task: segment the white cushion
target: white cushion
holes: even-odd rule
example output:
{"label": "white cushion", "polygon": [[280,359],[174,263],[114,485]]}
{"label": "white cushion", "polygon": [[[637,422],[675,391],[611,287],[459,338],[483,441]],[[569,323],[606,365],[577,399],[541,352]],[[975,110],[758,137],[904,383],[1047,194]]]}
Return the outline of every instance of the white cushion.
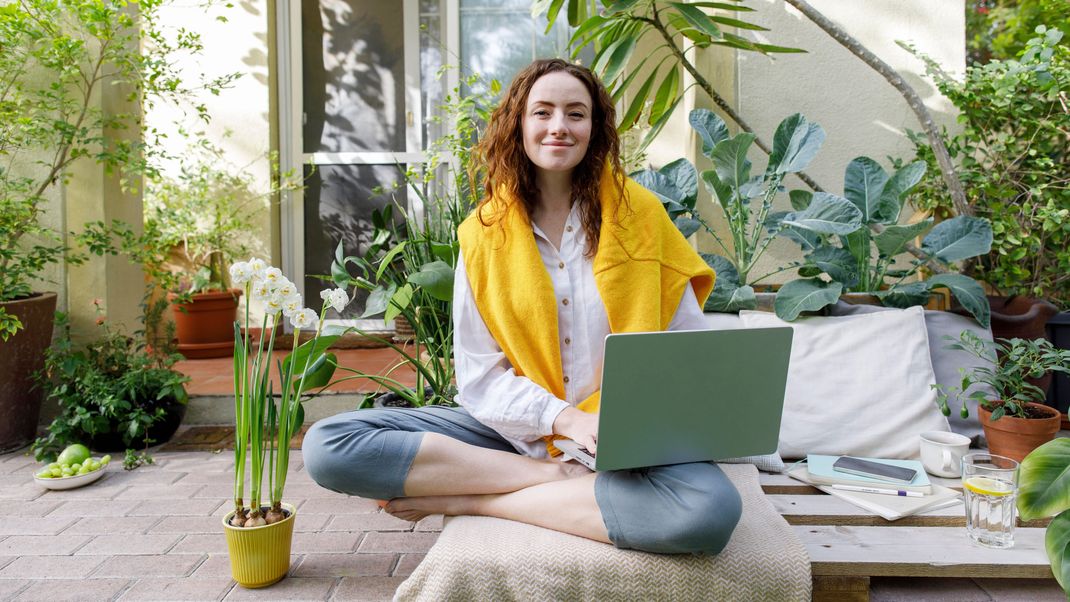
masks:
{"label": "white cushion", "polygon": [[914,308],[845,317],[805,317],[789,324],[769,313],[744,311],[739,314],[746,328],[790,326],[794,331],[778,451],[783,458],[803,458],[806,454],[851,455],[887,458],[910,458],[918,455],[920,433],[932,430],[949,431],[948,423],[935,404],[936,394],[930,387],[935,382],[922,308]]}
{"label": "white cushion", "polygon": [[[960,370],[970,371],[976,368],[991,365],[967,351],[947,348],[952,343],[944,337],[958,340],[962,331],[969,330],[983,340],[992,341],[993,337],[990,329],[980,326],[974,319],[945,311],[925,310],[924,312],[932,364],[937,383],[946,387],[959,386],[961,382]],[[968,396],[976,391],[981,391],[990,399],[995,395],[990,385],[975,384],[967,390],[965,397],[969,413],[967,419],[960,416],[961,401],[949,401],[951,413],[948,418],[952,431],[970,437],[977,447],[985,447],[979,443],[984,434],[979,420],[978,401]],[[830,316],[845,316],[896,310],[878,306],[849,304],[842,301],[830,307]]]}

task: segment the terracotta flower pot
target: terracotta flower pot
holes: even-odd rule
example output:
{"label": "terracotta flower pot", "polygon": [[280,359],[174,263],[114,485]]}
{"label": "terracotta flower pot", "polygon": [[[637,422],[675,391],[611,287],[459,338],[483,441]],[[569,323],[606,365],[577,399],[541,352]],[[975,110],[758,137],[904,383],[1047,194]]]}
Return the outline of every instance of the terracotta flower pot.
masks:
{"label": "terracotta flower pot", "polygon": [[1061,418],[1059,412],[1051,407],[1035,403],[1027,403],[1026,406],[1045,416],[1044,418],[1033,418],[1027,419],[1008,416],[1004,416],[995,421],[991,421],[991,413],[982,406],[979,409],[980,418],[991,453],[1011,458],[1020,462],[1028,453],[1048,441],[1052,440],[1060,428]]}
{"label": "terracotta flower pot", "polygon": [[178,351],[188,359],[199,359],[229,356],[233,354],[234,344],[234,325],[237,315],[238,300],[242,294],[241,289],[231,289],[227,291],[211,292],[193,294],[191,303],[175,303],[176,295],[170,293],[168,297],[172,304],[178,341]]}
{"label": "terracotta flower pot", "polygon": [[57,294],[49,292],[36,294],[28,298],[0,303],[9,315],[15,315],[22,323],[24,328],[5,341],[0,341],[0,417],[0,452],[21,447],[34,439],[44,390],[33,386],[32,375],[43,368],[45,351],[51,343]]}

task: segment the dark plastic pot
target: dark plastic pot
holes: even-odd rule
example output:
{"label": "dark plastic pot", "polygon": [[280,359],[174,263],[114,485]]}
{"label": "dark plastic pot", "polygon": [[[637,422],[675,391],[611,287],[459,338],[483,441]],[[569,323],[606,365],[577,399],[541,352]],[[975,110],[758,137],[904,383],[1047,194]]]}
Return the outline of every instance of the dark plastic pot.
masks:
{"label": "dark plastic pot", "polygon": [[[1061,413],[1066,414],[1070,406],[1070,378],[1066,374],[1056,373],[1053,378],[1048,392],[1047,405],[1057,408]],[[1062,312],[1052,317],[1047,324],[1048,337],[1056,347],[1063,349],[1070,349],[1070,312]]]}
{"label": "dark plastic pot", "polygon": [[22,329],[6,341],[0,341],[0,418],[0,452],[22,447],[31,441],[35,436],[44,390],[33,386],[33,374],[43,368],[45,351],[51,343],[57,295],[50,292],[36,294],[28,298],[0,303],[8,314],[16,316],[23,325]]}
{"label": "dark plastic pot", "polygon": [[[172,401],[164,406],[165,414],[164,419],[152,425],[148,430],[148,438],[152,440],[151,445],[157,445],[170,441],[181,424],[187,409],[187,405],[176,401]],[[123,440],[122,433],[117,430],[115,432],[99,433],[91,437],[86,437],[89,446],[93,451],[110,452],[121,452],[129,448],[137,449],[144,446],[141,440],[132,441],[128,446]]]}

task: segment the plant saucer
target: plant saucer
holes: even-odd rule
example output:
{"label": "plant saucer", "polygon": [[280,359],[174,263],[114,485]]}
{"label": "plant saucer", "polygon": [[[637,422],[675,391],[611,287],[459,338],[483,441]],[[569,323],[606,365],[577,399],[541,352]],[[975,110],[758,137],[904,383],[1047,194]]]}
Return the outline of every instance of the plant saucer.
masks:
{"label": "plant saucer", "polygon": [[100,479],[104,474],[106,467],[103,467],[98,470],[81,475],[74,475],[66,477],[50,478],[41,478],[34,475],[34,480],[43,487],[53,490],[64,490],[73,489],[88,485]]}

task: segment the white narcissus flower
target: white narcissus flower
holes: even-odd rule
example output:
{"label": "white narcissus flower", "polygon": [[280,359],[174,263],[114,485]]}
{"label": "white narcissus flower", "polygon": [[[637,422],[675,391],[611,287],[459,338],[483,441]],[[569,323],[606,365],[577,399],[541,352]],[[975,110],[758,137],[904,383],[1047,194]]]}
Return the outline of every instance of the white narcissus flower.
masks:
{"label": "white narcissus flower", "polygon": [[268,266],[264,260],[257,258],[253,258],[249,260],[248,264],[252,273],[252,279],[254,280],[263,279],[265,270]]}
{"label": "white narcissus flower", "polygon": [[328,305],[340,313],[342,312],[350,300],[348,294],[345,289],[337,288],[328,292],[328,296],[325,299]]}
{"label": "white narcissus flower", "polygon": [[267,302],[274,294],[274,288],[271,283],[265,280],[253,280],[252,295],[255,300],[262,302]]}
{"label": "white narcissus flower", "polygon": [[304,329],[309,328],[315,324],[318,315],[312,310],[308,308],[302,308],[295,312],[290,317],[290,321],[293,326],[298,329]]}
{"label": "white narcissus flower", "polygon": [[283,310],[283,305],[282,300],[273,295],[264,301],[264,310],[267,315],[275,315]]}
{"label": "white narcissus flower", "polygon": [[296,287],[292,282],[284,278],[276,285],[275,293],[282,298],[285,299],[298,295]]}
{"label": "white narcissus flower", "polygon": [[268,282],[269,282],[274,286],[279,286],[282,282],[286,280],[281,270],[276,267],[268,267],[264,270],[263,279]]}
{"label": "white narcissus flower", "polygon": [[286,317],[292,317],[295,313],[303,308],[301,295],[297,294],[281,297],[282,301],[283,312]]}
{"label": "white narcissus flower", "polygon": [[232,283],[236,286],[243,286],[251,280],[252,276],[252,270],[247,262],[238,262],[229,267],[229,272]]}

